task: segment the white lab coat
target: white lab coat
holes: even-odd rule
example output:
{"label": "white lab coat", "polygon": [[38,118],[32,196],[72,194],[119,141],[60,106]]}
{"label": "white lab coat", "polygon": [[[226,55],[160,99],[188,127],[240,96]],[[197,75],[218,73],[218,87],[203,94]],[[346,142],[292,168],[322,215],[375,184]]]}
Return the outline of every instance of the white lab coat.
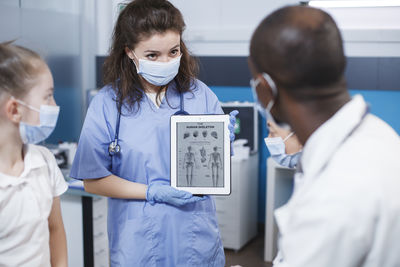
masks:
{"label": "white lab coat", "polygon": [[301,266],[316,267],[338,266],[343,267],[357,266],[368,267],[400,267],[400,138],[393,129],[380,119],[371,114],[366,115],[366,104],[361,96],[355,96],[352,100],[341,108],[337,113],[314,132],[306,142],[301,160],[302,173],[297,173],[295,177],[295,191],[287,204],[276,210],[275,215],[280,233],[278,257],[274,260],[274,267],[297,267]]}

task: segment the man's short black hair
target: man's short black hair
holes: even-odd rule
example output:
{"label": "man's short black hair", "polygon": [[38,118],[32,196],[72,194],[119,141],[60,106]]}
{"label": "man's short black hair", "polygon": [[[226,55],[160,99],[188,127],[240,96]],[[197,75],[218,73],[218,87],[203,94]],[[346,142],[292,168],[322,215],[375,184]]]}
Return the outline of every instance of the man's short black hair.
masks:
{"label": "man's short black hair", "polygon": [[265,72],[269,74],[278,86],[284,87],[286,91],[294,96],[301,97],[304,92],[310,97],[310,93],[315,96],[316,90],[309,91],[313,88],[328,88],[344,81],[344,73],[346,62],[343,49],[342,38],[338,28],[331,16],[324,11],[314,8],[302,6],[289,6],[277,10],[265,18],[257,28],[252,37],[250,48],[250,57],[258,72]]}

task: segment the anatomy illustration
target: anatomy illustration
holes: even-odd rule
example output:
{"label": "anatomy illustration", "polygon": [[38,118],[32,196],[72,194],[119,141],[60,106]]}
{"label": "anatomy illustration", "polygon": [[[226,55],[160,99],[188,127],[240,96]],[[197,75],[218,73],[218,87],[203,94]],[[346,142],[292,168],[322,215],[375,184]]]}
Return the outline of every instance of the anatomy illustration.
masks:
{"label": "anatomy illustration", "polygon": [[207,160],[206,155],[206,151],[204,147],[203,146],[200,150],[201,159],[201,163],[203,163]]}
{"label": "anatomy illustration", "polygon": [[216,187],[218,183],[219,175],[219,169],[222,169],[222,163],[221,156],[219,152],[217,152],[218,148],[216,146],[212,149],[215,151],[211,153],[209,159],[208,168],[212,167],[211,168],[212,174],[213,186]]}
{"label": "anatomy illustration", "polygon": [[187,148],[188,151],[184,154],[183,168],[186,169],[186,178],[187,184],[188,186],[192,186],[193,175],[193,171],[196,161],[194,153],[192,152],[192,148],[193,147],[189,146]]}
{"label": "anatomy illustration", "polygon": [[201,188],[218,188],[224,186],[224,177],[225,173],[224,168],[225,164],[224,159],[224,122],[211,122],[205,121],[203,122],[183,122],[176,125],[175,143],[176,147],[174,153],[171,158],[171,164],[176,172],[174,179],[178,187]]}

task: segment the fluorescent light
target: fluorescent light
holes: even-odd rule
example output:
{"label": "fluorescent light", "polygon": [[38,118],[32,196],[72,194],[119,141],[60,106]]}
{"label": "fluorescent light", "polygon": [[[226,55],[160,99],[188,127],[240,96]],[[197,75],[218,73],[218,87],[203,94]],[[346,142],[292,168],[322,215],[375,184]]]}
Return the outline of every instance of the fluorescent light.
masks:
{"label": "fluorescent light", "polygon": [[400,6],[400,1],[398,0],[374,0],[376,1],[370,0],[344,0],[340,1],[330,0],[321,0],[319,1],[309,1],[308,4],[309,6],[320,7],[387,7]]}

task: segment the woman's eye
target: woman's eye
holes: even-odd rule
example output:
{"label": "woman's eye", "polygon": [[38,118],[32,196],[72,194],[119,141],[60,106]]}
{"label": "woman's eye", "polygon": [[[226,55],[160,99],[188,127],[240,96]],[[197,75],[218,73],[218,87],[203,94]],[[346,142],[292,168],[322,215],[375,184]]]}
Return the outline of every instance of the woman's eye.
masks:
{"label": "woman's eye", "polygon": [[175,56],[179,54],[179,50],[177,49],[171,51],[171,55]]}
{"label": "woman's eye", "polygon": [[148,58],[150,60],[155,60],[157,56],[156,54],[150,54],[145,56],[147,57],[145,58]]}

